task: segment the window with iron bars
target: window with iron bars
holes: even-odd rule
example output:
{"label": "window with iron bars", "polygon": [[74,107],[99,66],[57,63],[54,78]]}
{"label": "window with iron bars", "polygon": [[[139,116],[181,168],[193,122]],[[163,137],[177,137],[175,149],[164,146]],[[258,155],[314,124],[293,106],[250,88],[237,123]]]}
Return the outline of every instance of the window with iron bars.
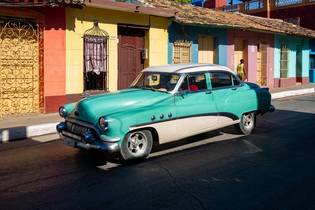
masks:
{"label": "window with iron bars", "polygon": [[173,47],[173,62],[174,64],[185,63],[191,63],[191,47],[192,43],[189,41],[185,41],[182,40],[174,42]]}
{"label": "window with iron bars", "polygon": [[106,83],[107,77],[107,38],[98,36],[89,35],[85,35],[84,38],[84,91],[100,91],[107,90],[107,81]]}
{"label": "window with iron bars", "polygon": [[283,78],[287,78],[288,76],[288,49],[285,43],[283,43],[281,44],[280,55],[280,77]]}
{"label": "window with iron bars", "polygon": [[93,25],[94,26],[86,31],[85,32],[83,37],[84,41],[84,92],[100,92],[108,90],[107,80],[108,74],[108,41],[109,36],[107,32],[101,29],[100,29],[98,21],[96,20]]}

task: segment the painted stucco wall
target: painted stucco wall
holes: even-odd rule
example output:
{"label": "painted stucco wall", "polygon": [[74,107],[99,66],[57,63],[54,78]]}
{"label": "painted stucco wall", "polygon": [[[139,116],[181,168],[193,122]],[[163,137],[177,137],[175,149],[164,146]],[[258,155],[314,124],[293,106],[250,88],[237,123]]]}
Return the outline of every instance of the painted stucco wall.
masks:
{"label": "painted stucco wall", "polygon": [[296,77],[296,64],[297,46],[301,46],[302,52],[302,77],[308,77],[309,75],[309,56],[310,52],[309,45],[309,39],[300,37],[288,36],[275,35],[275,48],[274,55],[275,61],[274,66],[275,64],[274,78],[280,78],[280,52],[281,44],[284,43],[287,45],[288,49],[288,78],[291,78]]}
{"label": "painted stucco wall", "polygon": [[221,65],[227,66],[228,63],[227,58],[227,52],[228,48],[227,41],[227,29],[222,29],[207,27],[192,26],[182,25],[174,22],[173,21],[169,27],[169,32],[168,55],[168,63],[171,64],[173,55],[173,43],[178,40],[186,40],[192,42],[192,47],[191,51],[192,55],[192,63],[198,63],[198,41],[199,35],[206,35],[214,37],[217,41],[217,63]]}
{"label": "painted stucco wall", "polygon": [[66,59],[65,54],[66,50],[66,42],[65,38],[66,34],[65,30],[66,26],[65,21],[65,8],[45,8],[45,18],[44,43],[44,94],[45,112],[56,112],[61,104],[66,103],[65,96],[65,89]]}
{"label": "painted stucco wall", "polygon": [[261,43],[268,44],[267,53],[267,86],[273,86],[274,78],[274,36],[270,34],[259,33],[255,32],[245,31],[230,29],[228,32],[228,67],[234,70],[234,39],[238,38],[244,40],[244,56],[245,64],[248,76],[248,81],[256,83],[257,81],[257,46]]}
{"label": "painted stucco wall", "polygon": [[150,19],[151,26],[149,30],[149,40],[148,44],[149,50],[149,66],[163,65],[167,64],[168,42],[168,32],[167,27],[168,29],[169,20],[164,18],[157,17],[151,16]]}
{"label": "painted stucco wall", "polygon": [[161,65],[167,63],[167,52],[168,34],[167,30],[168,20],[163,18],[153,17],[146,15],[123,12],[110,10],[87,7],[83,9],[66,8],[66,15],[67,24],[66,31],[66,94],[77,94],[83,92],[83,36],[85,31],[92,28],[94,20],[99,20],[99,27],[104,30],[109,34],[109,47],[108,68],[109,90],[112,91],[117,90],[118,82],[118,28],[117,24],[128,24],[146,26],[151,26],[146,35],[146,45],[149,49],[149,61],[146,62],[146,65]]}

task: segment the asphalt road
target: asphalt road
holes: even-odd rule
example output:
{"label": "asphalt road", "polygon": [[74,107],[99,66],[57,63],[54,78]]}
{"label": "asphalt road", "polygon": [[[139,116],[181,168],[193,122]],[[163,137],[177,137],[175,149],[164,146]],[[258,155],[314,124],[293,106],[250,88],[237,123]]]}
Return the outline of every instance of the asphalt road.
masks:
{"label": "asphalt road", "polygon": [[174,144],[165,146],[155,153],[145,162],[123,165],[119,164],[115,159],[106,157],[99,153],[86,152],[64,146],[60,140],[42,144],[28,140],[0,145],[0,209],[144,209],[248,209],[252,210],[261,209],[315,209],[315,94],[278,100],[273,102],[278,111],[258,118],[255,133],[250,136],[235,135],[234,128],[226,128],[223,132],[214,132],[193,137]]}

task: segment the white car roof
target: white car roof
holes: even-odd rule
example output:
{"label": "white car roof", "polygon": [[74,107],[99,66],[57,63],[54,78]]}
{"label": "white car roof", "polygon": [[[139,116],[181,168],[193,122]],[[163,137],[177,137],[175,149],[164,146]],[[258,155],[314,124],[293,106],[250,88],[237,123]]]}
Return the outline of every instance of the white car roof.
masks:
{"label": "white car roof", "polygon": [[171,65],[154,66],[143,69],[142,72],[156,72],[175,73],[190,73],[208,71],[227,71],[233,74],[235,74],[236,73],[227,67],[215,64],[169,64]]}

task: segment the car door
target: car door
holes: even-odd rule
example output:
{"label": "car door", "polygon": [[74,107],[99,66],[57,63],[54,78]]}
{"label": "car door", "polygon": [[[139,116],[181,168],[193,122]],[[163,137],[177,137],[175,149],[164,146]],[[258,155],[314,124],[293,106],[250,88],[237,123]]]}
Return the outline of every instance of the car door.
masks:
{"label": "car door", "polygon": [[176,130],[178,138],[183,138],[189,136],[207,131],[217,127],[217,111],[215,103],[213,101],[213,97],[211,93],[210,86],[209,73],[203,72],[202,73],[188,74],[183,81],[179,89],[179,93],[175,95],[175,104],[177,117],[176,124]]}
{"label": "car door", "polygon": [[241,81],[234,75],[229,72],[221,71],[214,71],[210,73],[210,78],[212,90],[212,96],[215,104],[218,111],[218,122],[221,128],[222,127],[233,124],[238,120],[243,110],[242,106],[244,106],[242,94],[243,89],[243,85]]}

